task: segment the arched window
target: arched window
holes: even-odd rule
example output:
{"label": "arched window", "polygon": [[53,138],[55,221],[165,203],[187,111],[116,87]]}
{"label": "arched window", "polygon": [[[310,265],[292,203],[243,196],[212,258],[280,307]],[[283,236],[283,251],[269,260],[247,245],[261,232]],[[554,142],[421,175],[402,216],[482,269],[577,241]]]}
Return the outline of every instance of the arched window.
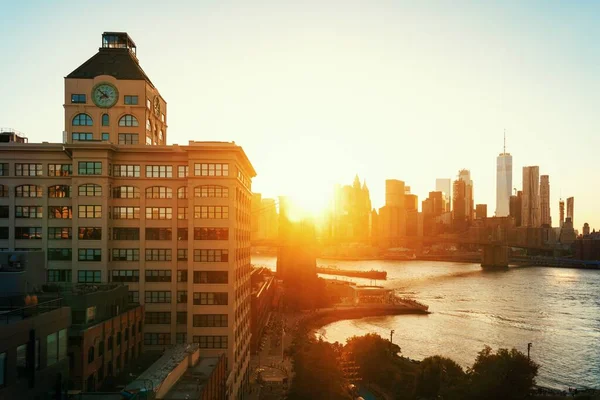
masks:
{"label": "arched window", "polygon": [[163,140],[163,131],[161,130],[159,130],[159,134],[158,136],[160,141],[162,142]]}
{"label": "arched window", "polygon": [[4,185],[0,185],[0,197],[9,197],[9,190],[8,186]]}
{"label": "arched window", "polygon": [[202,186],[199,186],[194,189],[194,197],[212,197],[229,198],[229,192],[228,187],[216,185],[206,185]]}
{"label": "arched window", "polygon": [[90,346],[89,350],[88,351],[88,363],[92,363],[94,360],[94,346]]}
{"label": "arched window", "polygon": [[15,196],[18,197],[43,197],[43,190],[41,186],[33,185],[20,185],[15,188]]}
{"label": "arched window", "polygon": [[146,198],[149,199],[157,199],[172,198],[172,189],[168,187],[156,186],[152,187],[150,187],[146,189]]}
{"label": "arched window", "polygon": [[122,116],[119,121],[119,126],[134,127],[140,126],[136,117],[130,114],[125,114],[127,115]]}
{"label": "arched window", "polygon": [[103,114],[102,117],[102,126],[109,126],[109,115],[107,114]]}
{"label": "arched window", "polygon": [[121,186],[113,188],[113,198],[139,198],[140,196],[140,192],[138,188],[133,186]]}
{"label": "arched window", "polygon": [[50,186],[48,189],[48,197],[53,198],[67,198],[71,197],[71,187],[67,185],[56,185],[54,186]]}
{"label": "arched window", "polygon": [[146,124],[146,130],[151,131],[152,131],[151,127],[151,123],[149,119],[147,119]]}
{"label": "arched window", "polygon": [[187,199],[188,197],[188,190],[187,186],[182,187],[178,188],[177,193],[177,197],[180,199]]}
{"label": "arched window", "polygon": [[75,116],[72,121],[72,125],[75,126],[92,126],[93,124],[92,118],[88,115],[83,113],[80,113]]}
{"label": "arched window", "polygon": [[83,184],[78,187],[78,195],[81,196],[97,197],[102,196],[102,186],[95,184]]}

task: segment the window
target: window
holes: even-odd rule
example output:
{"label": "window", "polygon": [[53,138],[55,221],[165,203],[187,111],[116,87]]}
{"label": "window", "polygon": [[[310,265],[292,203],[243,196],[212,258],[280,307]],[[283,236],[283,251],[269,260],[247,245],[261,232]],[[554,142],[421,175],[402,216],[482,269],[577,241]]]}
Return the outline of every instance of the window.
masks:
{"label": "window", "polygon": [[104,341],[100,341],[99,343],[98,350],[98,356],[103,356],[104,352]]}
{"label": "window", "polygon": [[71,103],[86,103],[86,94],[72,94],[71,97]]}
{"label": "window", "polygon": [[9,238],[9,227],[0,227],[0,239],[4,240],[8,240]]}
{"label": "window", "polygon": [[48,213],[48,218],[51,219],[72,219],[72,207],[70,206],[49,206],[48,209],[49,215]]}
{"label": "window", "polygon": [[151,124],[150,120],[148,119],[147,118],[146,125],[146,130],[148,131],[152,131]]}
{"label": "window", "polygon": [[47,357],[47,366],[50,366],[58,362],[58,331],[50,334],[46,337]]}
{"label": "window", "polygon": [[88,115],[83,113],[82,113],[75,115],[75,116],[72,121],[72,125],[75,126],[92,126],[93,124],[92,118]]}
{"label": "window", "polygon": [[138,165],[114,165],[113,168],[113,176],[116,177],[140,177],[140,166]]}
{"label": "window", "polygon": [[160,324],[169,325],[171,322],[171,313],[169,312],[145,312],[145,321],[146,325],[153,325]]}
{"label": "window", "polygon": [[0,197],[9,197],[9,187],[5,185],[0,184]]}
{"label": "window", "polygon": [[228,262],[228,250],[224,249],[194,249],[194,262]]}
{"label": "window", "polygon": [[71,261],[72,259],[72,249],[70,248],[51,248],[47,249],[47,256],[49,261]]}
{"label": "window", "polygon": [[139,135],[136,133],[119,133],[118,136],[118,143],[121,144],[139,144]]}
{"label": "window", "polygon": [[78,174],[81,175],[101,175],[102,171],[102,163],[98,162],[80,161],[78,164]]}
{"label": "window", "polygon": [[187,282],[188,280],[188,271],[186,270],[178,270],[177,273],[177,282]]}
{"label": "window", "polygon": [[110,118],[109,120],[109,115],[105,113],[105,114],[102,115],[102,126],[109,126]]}
{"label": "window", "polygon": [[48,239],[53,240],[68,240],[72,238],[72,228],[68,227],[48,227]]}
{"label": "window", "polygon": [[229,206],[194,206],[194,218],[199,219],[229,219]]}
{"label": "window", "polygon": [[67,329],[63,329],[58,332],[58,359],[59,361],[67,358],[67,350],[68,340]]}
{"label": "window", "polygon": [[25,240],[34,239],[42,239],[42,227],[15,227],[15,239]]}
{"label": "window", "polygon": [[[139,291],[129,291],[128,296],[128,302],[131,303],[139,303]],[[132,328],[132,336],[135,336],[135,324]]]}
{"label": "window", "polygon": [[[43,214],[41,206],[16,206],[15,209],[15,218],[42,218],[42,214]],[[8,210],[8,205],[7,208]]]}
{"label": "window", "polygon": [[[118,331],[116,341],[116,345],[119,346],[121,345],[122,333]],[[119,368],[119,366],[120,362],[118,360],[117,362],[117,368]]]}
{"label": "window", "polygon": [[147,165],[146,168],[146,177],[163,178],[172,178],[172,166],[170,165]]}
{"label": "window", "polygon": [[79,270],[78,273],[78,283],[101,283],[101,271],[99,270]]}
{"label": "window", "polygon": [[188,218],[188,207],[178,207],[177,210],[177,219],[180,220],[187,220]]}
{"label": "window", "polygon": [[178,168],[178,176],[179,178],[188,177],[189,166],[185,165],[179,165]]}
{"label": "window", "polygon": [[112,336],[109,336],[107,340],[108,346],[107,344],[107,349],[108,351],[112,351],[113,349],[113,343],[114,341]]}
{"label": "window", "polygon": [[171,249],[146,249],[145,252],[145,260],[148,261],[171,261]]}
{"label": "window", "polygon": [[78,217],[81,218],[102,218],[102,206],[100,205],[79,205],[78,208]]}
{"label": "window", "polygon": [[150,187],[146,189],[145,194],[146,192],[146,198],[149,199],[163,199],[168,198],[168,199],[172,198],[172,189],[168,187],[154,186],[155,187]]}
{"label": "window", "polygon": [[177,228],[177,240],[179,241],[183,241],[188,240],[188,228]]}
{"label": "window", "polygon": [[193,296],[193,301],[194,305],[228,305],[228,292],[194,292]]}
{"label": "window", "polygon": [[0,163],[0,176],[8,176],[9,174],[9,164],[7,163]]}
{"label": "window", "polygon": [[136,95],[125,95],[124,98],[124,104],[127,105],[137,105],[138,103],[138,96]]}
{"label": "window", "polygon": [[41,186],[33,185],[21,185],[15,187],[15,197],[21,197],[38,198],[43,197],[43,189]]}
{"label": "window", "polygon": [[228,327],[228,314],[193,314],[193,327]]}
{"label": "window", "polygon": [[186,186],[178,188],[177,193],[177,198],[182,199],[187,199],[188,197],[188,188]]}
{"label": "window", "polygon": [[113,214],[112,212],[113,219],[139,219],[140,209],[140,207],[113,207]]}
{"label": "window", "polygon": [[111,270],[111,282],[139,282],[139,270]]}
{"label": "window", "polygon": [[177,291],[177,303],[187,303],[187,291],[185,290],[181,291]]}
{"label": "window", "polygon": [[177,260],[180,261],[187,261],[188,257],[188,249],[178,249],[177,252]]}
{"label": "window", "polygon": [[42,163],[15,163],[15,176],[42,176]]}
{"label": "window", "polygon": [[98,227],[79,227],[79,232],[78,236],[79,240],[101,240],[102,236],[102,228]]}
{"label": "window", "polygon": [[145,278],[146,282],[171,282],[171,270],[146,270],[145,273]]}
{"label": "window", "polygon": [[95,184],[83,184],[78,187],[78,195],[81,196],[94,197],[98,197],[102,196],[102,186]]}
{"label": "window", "polygon": [[49,283],[53,282],[57,282],[70,283],[72,279],[72,272],[71,270],[59,269],[48,269],[47,272],[47,279]]}
{"label": "window", "polygon": [[194,240],[228,240],[228,236],[229,228],[194,228]]}
{"label": "window", "polygon": [[185,311],[181,311],[176,313],[176,323],[179,324],[183,324],[183,325],[187,324],[187,312]]}
{"label": "window", "polygon": [[148,303],[171,303],[171,292],[169,291],[145,291],[145,302]]}
{"label": "window", "polygon": [[144,336],[144,344],[147,345],[169,345],[171,342],[170,337],[170,333],[145,333]]}
{"label": "window", "polygon": [[194,172],[195,176],[229,176],[229,164],[219,163],[196,163],[194,166]]}
{"label": "window", "polygon": [[105,132],[103,132],[102,134],[101,132],[101,137],[102,141],[108,141],[110,140],[110,136],[109,133]]}
{"label": "window", "polygon": [[228,283],[228,271],[194,271],[193,274],[194,279],[194,283],[205,284],[224,284]]}
{"label": "window", "polygon": [[112,261],[139,261],[139,249],[112,249]]}
{"label": "window", "polygon": [[152,145],[152,138],[148,136],[146,136],[146,145]]}
{"label": "window", "polygon": [[227,349],[228,345],[228,336],[194,336],[193,339],[194,343],[198,343],[200,348],[209,349]]}
{"label": "window", "polygon": [[120,118],[119,123],[118,125],[124,127],[122,126],[129,127],[135,127],[140,126],[136,117],[130,114],[126,114]]}
{"label": "window", "polygon": [[146,103],[147,110],[148,108],[150,111],[151,107],[151,102],[149,98],[147,98]]}
{"label": "window", "polygon": [[78,252],[78,261],[101,261],[101,249],[79,249]]}
{"label": "window", "polygon": [[146,240],[171,240],[172,238],[172,229],[170,228],[146,228],[145,231],[146,236]]}
{"label": "window", "polygon": [[112,229],[113,233],[113,240],[139,240],[139,228],[114,228]]}
{"label": "window", "polygon": [[186,343],[187,337],[186,333],[176,333],[176,343],[179,344],[184,344]]}
{"label": "window", "polygon": [[48,167],[48,175],[51,176],[71,176],[72,174],[72,164],[49,164]]}
{"label": "window", "polygon": [[92,363],[94,360],[94,346],[90,346],[88,350],[88,364]]}
{"label": "window", "polygon": [[127,198],[131,199],[140,197],[140,192],[138,188],[133,186],[118,186],[113,189],[113,198]]}
{"label": "window", "polygon": [[72,140],[75,141],[92,141],[93,139],[93,134],[90,132],[73,132],[72,135]]}
{"label": "window", "polygon": [[200,197],[202,198],[207,197],[228,198],[229,190],[228,192],[228,187],[213,185],[203,185],[205,186],[195,187],[194,192],[195,197]]}
{"label": "window", "polygon": [[2,352],[1,354],[0,352],[0,388],[4,387],[6,386],[6,382],[7,362],[7,354],[6,352]]}
{"label": "window", "polygon": [[71,187],[67,185],[56,185],[54,186],[50,186],[48,189],[48,197],[53,198],[70,198],[71,196]]}
{"label": "window", "polygon": [[172,208],[170,207],[146,207],[146,219],[163,220],[171,220],[172,218]]}
{"label": "window", "polygon": [[27,343],[19,345],[16,350],[16,363],[17,377],[20,378],[27,376]]}

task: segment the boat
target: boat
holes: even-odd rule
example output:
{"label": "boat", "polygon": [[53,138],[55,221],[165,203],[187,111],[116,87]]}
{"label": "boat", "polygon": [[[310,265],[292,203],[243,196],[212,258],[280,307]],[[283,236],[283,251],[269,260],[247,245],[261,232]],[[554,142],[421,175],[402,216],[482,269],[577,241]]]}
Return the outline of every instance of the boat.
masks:
{"label": "boat", "polygon": [[317,273],[325,274],[342,276],[363,278],[370,279],[383,280],[387,279],[387,271],[379,271],[371,269],[367,271],[357,270],[344,270],[339,268],[335,266],[317,266]]}

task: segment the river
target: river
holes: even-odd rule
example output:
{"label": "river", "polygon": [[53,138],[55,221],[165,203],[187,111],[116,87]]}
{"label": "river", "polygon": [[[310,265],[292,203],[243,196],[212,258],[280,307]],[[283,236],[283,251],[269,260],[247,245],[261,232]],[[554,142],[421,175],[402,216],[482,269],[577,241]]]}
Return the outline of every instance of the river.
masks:
{"label": "river", "polygon": [[[531,358],[541,365],[537,380],[540,385],[561,389],[570,386],[600,388],[600,271],[537,267],[512,267],[505,271],[483,271],[478,264],[422,261],[345,261],[317,260],[318,265],[335,265],[345,269],[386,270],[389,278],[376,284],[395,290],[398,295],[416,298],[430,306],[431,315],[406,315],[379,317],[340,321],[325,326],[318,332],[326,340],[344,342],[349,337],[373,332],[389,339],[390,331],[394,330],[393,342],[401,347],[403,355],[415,359],[420,359],[437,354],[452,358],[465,367],[472,364],[477,354],[486,344],[495,349],[502,347],[514,347],[526,353],[528,343],[532,343]],[[253,256],[252,260],[255,265],[264,265],[274,269],[276,257]],[[337,277],[363,284],[371,284],[369,280]]]}

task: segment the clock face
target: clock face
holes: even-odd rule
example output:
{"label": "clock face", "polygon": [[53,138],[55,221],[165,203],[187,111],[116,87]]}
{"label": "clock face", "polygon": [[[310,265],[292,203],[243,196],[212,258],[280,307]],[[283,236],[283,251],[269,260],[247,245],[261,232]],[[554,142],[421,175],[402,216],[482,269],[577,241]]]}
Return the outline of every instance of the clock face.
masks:
{"label": "clock face", "polygon": [[153,105],[154,111],[157,116],[159,116],[161,110],[160,106],[160,102],[158,96],[154,97]]}
{"label": "clock face", "polygon": [[92,91],[92,98],[94,103],[99,107],[108,108],[114,106],[118,99],[118,91],[115,86],[109,83],[100,83],[95,85]]}

